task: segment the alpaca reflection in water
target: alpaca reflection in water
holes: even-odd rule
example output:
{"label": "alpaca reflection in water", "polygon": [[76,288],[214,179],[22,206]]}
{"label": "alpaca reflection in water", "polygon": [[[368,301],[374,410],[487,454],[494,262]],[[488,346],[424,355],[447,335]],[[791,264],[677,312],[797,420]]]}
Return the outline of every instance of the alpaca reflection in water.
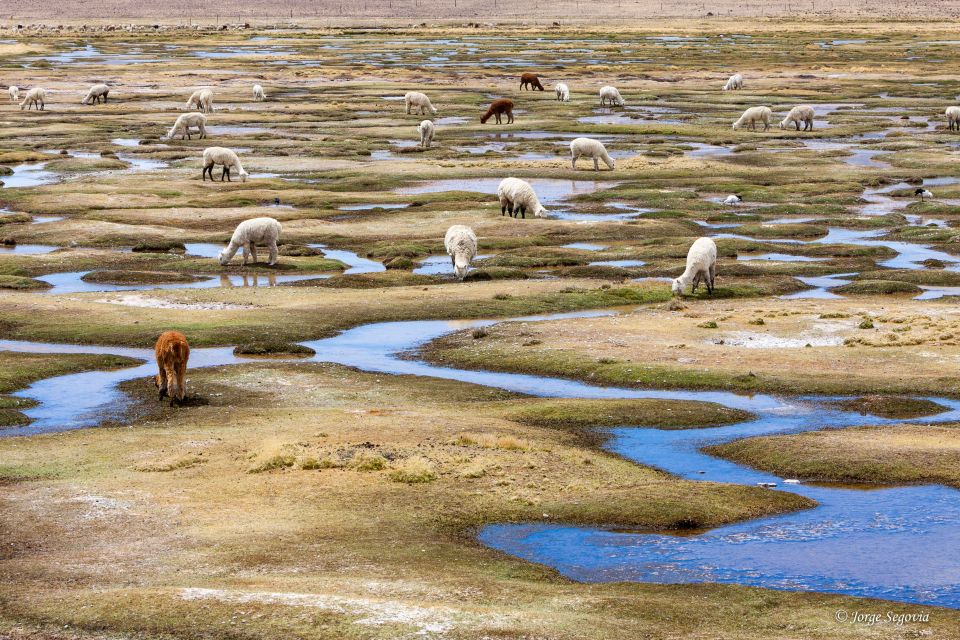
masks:
{"label": "alpaca reflection in water", "polygon": [[220,285],[225,288],[246,287],[258,287],[262,286],[269,287],[273,287],[277,285],[277,278],[275,274],[270,273],[266,274],[252,274],[234,275],[220,274]]}

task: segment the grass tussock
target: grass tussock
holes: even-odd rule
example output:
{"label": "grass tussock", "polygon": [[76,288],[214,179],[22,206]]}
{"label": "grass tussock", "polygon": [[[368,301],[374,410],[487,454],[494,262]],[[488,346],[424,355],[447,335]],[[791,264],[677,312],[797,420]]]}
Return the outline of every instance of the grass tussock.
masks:
{"label": "grass tussock", "polygon": [[405,459],[400,462],[395,464],[389,475],[390,479],[396,482],[411,484],[427,483],[436,480],[439,476],[435,466],[432,462],[425,458],[417,456]]}
{"label": "grass tussock", "polygon": [[489,449],[499,449],[509,451],[527,451],[532,448],[532,444],[528,440],[510,435],[501,435],[486,433],[472,433],[466,432],[458,435],[454,441],[454,443],[461,446],[482,448]]}

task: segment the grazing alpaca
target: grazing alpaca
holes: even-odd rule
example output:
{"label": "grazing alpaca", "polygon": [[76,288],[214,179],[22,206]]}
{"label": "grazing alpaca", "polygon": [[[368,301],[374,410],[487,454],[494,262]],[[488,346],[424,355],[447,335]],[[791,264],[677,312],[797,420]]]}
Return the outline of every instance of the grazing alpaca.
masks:
{"label": "grazing alpaca", "polygon": [[263,101],[266,99],[264,90],[260,84],[254,84],[253,87],[253,99],[256,101]]}
{"label": "grazing alpaca", "polygon": [[620,93],[615,87],[609,86],[604,86],[599,90],[600,102],[600,107],[604,106],[608,103],[612,106],[624,106],[624,101]]}
{"label": "grazing alpaca", "polygon": [[404,95],[405,105],[405,113],[410,114],[412,108],[417,109],[420,115],[425,115],[427,110],[436,115],[438,111],[432,104],[428,96],[420,92],[409,92]]}
{"label": "grazing alpaca", "polygon": [[106,103],[110,88],[105,84],[96,84],[91,87],[85,97],[82,99],[81,104],[85,105],[90,104],[96,104],[101,100]]}
{"label": "grazing alpaca", "polygon": [[960,107],[952,106],[946,109],[945,113],[948,119],[949,127],[950,131],[956,130],[960,130]]}
{"label": "grazing alpaca", "polygon": [[498,187],[497,197],[501,205],[501,215],[508,213],[514,218],[518,212],[525,220],[525,212],[529,210],[537,217],[545,217],[547,212],[538,199],[532,186],[525,181],[517,178],[509,177],[502,180]]}
{"label": "grazing alpaca", "polygon": [[925,189],[921,188],[917,188],[915,191],[915,195],[919,197],[920,201],[924,203],[925,199],[931,199],[935,196],[931,192]]}
{"label": "grazing alpaca", "polygon": [[16,85],[11,85],[8,89],[8,93],[12,102],[19,102],[19,89]]}
{"label": "grazing alpaca", "polygon": [[804,131],[813,130],[815,112],[813,108],[809,106],[802,105],[793,107],[784,119],[779,125],[780,129],[786,129],[792,122],[798,132],[802,123]]}
{"label": "grazing alpaca", "polygon": [[246,220],[238,224],[227,247],[218,254],[218,261],[222,266],[226,266],[241,247],[243,251],[243,265],[247,264],[249,256],[255,264],[257,260],[256,244],[268,246],[269,254],[268,265],[272,266],[276,263],[278,252],[277,242],[282,231],[282,225],[275,219],[268,217],[260,217]]}
{"label": "grazing alpaca", "polygon": [[526,89],[531,90],[536,89],[544,92],[544,88],[536,75],[530,72],[521,74],[520,85],[520,90]]}
{"label": "grazing alpaca", "polygon": [[730,194],[724,199],[723,204],[730,206],[734,206],[740,204],[742,201],[742,197],[738,194]]}
{"label": "grazing alpaca", "polygon": [[231,168],[236,168],[241,182],[246,182],[249,173],[244,169],[236,153],[229,149],[221,147],[207,147],[203,153],[203,180],[205,180],[208,173],[212,182],[214,180],[213,171],[215,165],[223,165],[223,171],[221,177],[221,183],[224,179],[231,181],[230,174]]}
{"label": "grazing alpaca", "polygon": [[452,225],[446,233],[444,241],[446,250],[450,256],[455,275],[458,280],[463,280],[468,270],[470,263],[477,254],[477,237],[472,229],[464,225]]}
{"label": "grazing alpaca", "polygon": [[582,137],[572,140],[570,145],[572,164],[572,168],[576,170],[576,162],[581,156],[593,159],[594,171],[599,171],[599,166],[598,161],[602,160],[612,171],[615,167],[615,162],[609,155],[604,145],[598,140]]}
{"label": "grazing alpaca", "polygon": [[555,87],[556,100],[565,102],[570,100],[570,91],[568,85],[564,83],[558,83]]}
{"label": "grazing alpaca", "polygon": [[159,400],[162,401],[166,397],[170,397],[171,401],[170,406],[183,402],[185,395],[185,373],[190,350],[187,340],[182,333],[175,331],[167,331],[160,335],[155,346],[155,356],[159,371],[155,378],[155,383],[159,391]]}
{"label": "grazing alpaca", "polygon": [[45,110],[45,89],[37,87],[31,89],[25,94],[24,98],[20,103],[20,109],[24,111],[25,107],[28,111],[32,107],[38,110]]}
{"label": "grazing alpaca", "polygon": [[428,120],[424,120],[418,125],[417,130],[420,136],[420,147],[425,149],[431,146],[435,131],[435,127],[432,121]]}
{"label": "grazing alpaca", "polygon": [[732,129],[736,130],[748,124],[755,132],[757,122],[761,122],[764,126],[764,131],[769,130],[772,112],[767,106],[758,106],[749,108],[745,111],[738,120],[733,123]]}
{"label": "grazing alpaca", "polygon": [[709,294],[713,294],[716,269],[717,248],[714,241],[706,237],[701,237],[692,244],[687,255],[686,268],[683,274],[672,281],[672,292],[676,295],[681,295],[686,287],[692,285],[692,292],[695,293],[701,281],[705,282]]}
{"label": "grazing alpaca", "polygon": [[211,89],[200,89],[193,92],[186,103],[185,108],[189,110],[195,108],[205,114],[213,113],[213,101],[214,97]]}
{"label": "grazing alpaca", "polygon": [[740,73],[736,73],[730,77],[726,83],[723,88],[724,91],[737,90],[743,89],[743,77]]}
{"label": "grazing alpaca", "polygon": [[191,128],[197,128],[201,139],[206,138],[206,131],[205,127],[207,120],[206,116],[201,113],[183,113],[178,117],[173,126],[166,135],[166,138],[170,139],[179,134],[183,140],[183,136],[191,140]]}
{"label": "grazing alpaca", "polygon": [[508,99],[497,99],[491,103],[487,111],[480,119],[481,124],[485,123],[491,116],[495,116],[496,124],[502,124],[501,117],[504,113],[508,116],[507,124],[511,124],[514,122],[513,113],[513,102]]}

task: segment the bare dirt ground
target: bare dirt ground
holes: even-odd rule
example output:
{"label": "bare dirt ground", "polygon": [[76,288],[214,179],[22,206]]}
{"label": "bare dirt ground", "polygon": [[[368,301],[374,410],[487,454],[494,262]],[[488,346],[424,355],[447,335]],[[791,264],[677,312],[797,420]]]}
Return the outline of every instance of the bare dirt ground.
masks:
{"label": "bare dirt ground", "polygon": [[145,3],[128,0],[70,0],[54,3],[37,0],[5,0],[0,6],[0,18],[13,21],[147,19],[179,22],[193,19],[199,22],[287,18],[302,21],[349,21],[387,19],[447,20],[472,19],[484,21],[536,21],[558,19],[577,22],[624,21],[655,17],[828,17],[849,19],[860,18],[922,18],[955,19],[960,17],[960,3],[949,0],[921,0],[914,2],[899,2],[892,0],[803,0],[799,2],[744,2],[736,0],[566,0],[560,1],[536,0],[517,4],[504,0],[443,0],[439,2],[427,2],[423,0],[371,0],[345,3],[340,0],[282,0],[278,2],[249,2],[241,0],[228,0],[212,6],[185,0]]}

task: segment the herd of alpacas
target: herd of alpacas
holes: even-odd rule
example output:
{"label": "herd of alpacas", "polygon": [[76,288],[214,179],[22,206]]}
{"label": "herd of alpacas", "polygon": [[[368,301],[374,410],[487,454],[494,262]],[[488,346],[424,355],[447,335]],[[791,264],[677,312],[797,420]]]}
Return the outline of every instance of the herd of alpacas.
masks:
{"label": "herd of alpacas", "polygon": [[[190,350],[186,337],[178,331],[167,331],[160,336],[155,345],[155,355],[159,371],[155,379],[161,401],[169,396],[172,406],[185,401],[185,373]],[[282,225],[271,217],[259,217],[241,222],[236,228],[227,246],[216,257],[222,266],[228,265],[237,252],[242,250],[242,263],[257,262],[257,245],[266,246],[269,252],[268,265],[275,265]],[[702,281],[709,295],[713,293],[716,270],[717,246],[711,238],[700,237],[689,248],[684,272],[671,282],[673,294],[681,296],[688,286],[694,293]],[[535,217],[545,217],[548,211],[540,202],[532,185],[518,178],[508,177],[500,182],[497,191],[502,216],[526,218],[527,211]],[[214,95],[211,89],[203,88],[192,92],[185,105],[188,112],[180,115],[164,137],[192,139],[192,135],[207,138],[207,117],[214,112]],[[443,241],[456,278],[463,281],[478,250],[478,238],[470,226],[457,224],[447,230]],[[231,181],[231,172],[235,172],[242,183],[249,176],[235,151],[222,147],[207,147],[202,154],[202,180],[214,180],[213,169],[222,166],[220,181]],[[580,157],[592,159],[594,171],[598,171],[601,160],[610,171],[615,169],[615,162],[601,141],[579,136],[570,143],[571,165],[574,170]],[[19,103],[20,109],[45,110],[46,91],[39,87],[31,88],[21,95],[21,88],[11,85],[8,90],[11,101]],[[733,130],[748,126],[754,131],[759,123],[768,130],[774,114],[768,106],[755,106],[747,109],[732,125]],[[811,106],[799,105],[792,108],[779,125],[781,129],[794,125],[797,131],[812,131],[816,111]],[[504,114],[508,124],[514,123],[514,102],[506,97],[493,100],[479,121],[484,124],[492,117],[500,125]],[[404,95],[405,114],[432,115],[439,111],[423,92],[411,91]],[[622,107],[626,102],[616,87],[604,85],[599,91],[600,106]],[[106,103],[111,87],[102,83],[91,86],[82,101],[83,105]],[[431,119],[423,119],[417,127],[421,149],[432,147],[436,127]],[[519,90],[544,91],[544,86],[535,73],[522,73]],[[960,106],[950,106],[945,113],[951,130],[960,130]],[[725,91],[741,90],[744,86],[743,75],[736,73],[721,87]],[[557,101],[570,102],[571,91],[566,83],[558,83],[553,87]],[[252,87],[254,101],[266,101],[265,91],[259,83]],[[732,194],[723,203],[730,205],[740,204],[740,195]],[[918,189],[919,198],[932,197],[928,192]]]}

